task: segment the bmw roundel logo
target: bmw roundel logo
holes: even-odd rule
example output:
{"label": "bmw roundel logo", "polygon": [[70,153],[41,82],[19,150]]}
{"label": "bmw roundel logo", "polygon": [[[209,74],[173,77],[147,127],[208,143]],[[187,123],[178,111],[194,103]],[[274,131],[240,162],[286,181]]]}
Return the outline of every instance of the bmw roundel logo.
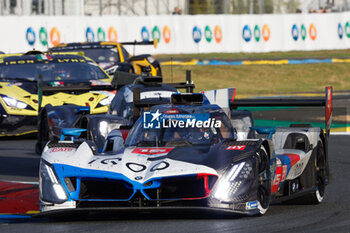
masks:
{"label": "bmw roundel logo", "polygon": [[140,176],[137,176],[133,179],[138,180],[140,180],[144,177]]}
{"label": "bmw roundel logo", "polygon": [[338,25],[338,34],[340,39],[344,38],[343,37],[343,33],[344,34],[343,28],[340,22]]}
{"label": "bmw roundel logo", "polygon": [[297,41],[299,36],[299,32],[298,28],[296,24],[295,23],[292,27],[292,31],[291,31],[293,39],[296,41]]}
{"label": "bmw roundel logo", "polygon": [[243,39],[247,42],[248,42],[250,41],[252,36],[252,32],[249,26],[247,25],[246,24],[243,28],[242,35]]}

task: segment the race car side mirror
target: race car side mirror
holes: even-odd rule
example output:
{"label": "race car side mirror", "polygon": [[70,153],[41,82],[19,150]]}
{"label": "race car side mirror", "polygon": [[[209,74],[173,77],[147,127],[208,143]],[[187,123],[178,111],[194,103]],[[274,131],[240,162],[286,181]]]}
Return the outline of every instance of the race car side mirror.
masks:
{"label": "race car side mirror", "polygon": [[104,153],[115,153],[124,148],[124,141],[121,130],[115,129],[108,134],[103,150]]}
{"label": "race car side mirror", "polygon": [[313,150],[313,144],[310,144],[308,148],[307,152]]}

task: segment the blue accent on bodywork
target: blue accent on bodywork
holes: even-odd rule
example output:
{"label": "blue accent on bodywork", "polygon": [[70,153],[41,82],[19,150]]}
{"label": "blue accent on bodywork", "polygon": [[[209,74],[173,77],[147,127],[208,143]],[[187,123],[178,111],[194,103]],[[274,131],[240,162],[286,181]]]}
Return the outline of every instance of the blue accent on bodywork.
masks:
{"label": "blue accent on bodywork", "polygon": [[62,133],[60,139],[62,141],[64,141],[66,136],[70,136],[72,137],[71,140],[74,140],[74,137],[78,137],[82,134],[81,133],[86,131],[86,129],[70,128],[64,128],[63,130],[62,128]]}
{"label": "blue accent on bodywork", "polygon": [[78,106],[76,110],[78,112],[76,113],[85,112],[89,112],[90,114],[90,106]]}
{"label": "blue accent on bodywork", "polygon": [[287,172],[286,176],[288,176],[291,166],[291,161],[289,157],[287,155],[283,154],[284,155],[277,155],[277,158],[281,160],[282,166],[285,165],[287,165]]}
{"label": "blue accent on bodywork", "polygon": [[[152,183],[147,186],[143,185],[151,180],[148,180],[143,183],[141,183],[131,180],[122,174],[108,171],[104,171],[89,169],[85,169],[72,166],[68,165],[57,164],[53,164],[55,171],[64,187],[65,190],[68,194],[68,201],[79,200],[80,186],[81,178],[92,180],[99,180],[103,179],[124,181],[127,185],[128,183],[133,190],[132,195],[127,199],[107,199],[110,201],[129,201],[139,190],[147,199],[151,199],[144,193],[144,189],[152,189],[160,187],[161,183],[161,178],[152,179]],[[64,181],[65,177],[76,177],[77,181],[76,190],[70,193]],[[95,201],[99,200],[93,199]],[[102,201],[106,201],[105,199]]]}
{"label": "blue accent on bodywork", "polygon": [[269,134],[268,139],[271,139],[272,134],[276,133],[275,132],[275,128],[273,127],[249,127],[253,130],[254,130],[259,134]]}
{"label": "blue accent on bodywork", "polygon": [[203,94],[203,105],[210,105],[210,102],[207,97]]}
{"label": "blue accent on bodywork", "polygon": [[[141,183],[135,181],[130,179],[124,175],[119,173],[114,172],[97,170],[91,169],[86,169],[68,165],[58,164],[53,164],[54,169],[61,183],[65,190],[68,195],[68,201],[84,200],[87,201],[130,201],[137,192],[141,192],[148,200],[153,200],[146,194],[145,190],[150,189],[155,189],[160,187],[162,182],[162,177],[152,178]],[[88,180],[113,180],[124,181],[127,188],[133,189],[132,195],[127,199],[102,199],[104,200],[96,199],[79,199],[80,185],[81,179]],[[67,186],[64,180],[67,177],[75,177],[77,180],[76,186],[76,190],[72,192],[69,191]],[[175,177],[197,176],[197,174],[189,174],[187,175],[181,175]],[[174,198],[172,199],[158,199],[161,200],[182,200],[182,198]],[[166,178],[173,177],[170,176]]]}
{"label": "blue accent on bodywork", "polygon": [[[140,184],[127,178],[127,177],[119,173],[90,169],[86,169],[68,165],[58,164],[53,164],[56,173],[60,180],[61,184],[63,184],[65,190],[68,194],[68,201],[76,200],[80,200],[79,198],[80,188],[80,184],[81,178],[92,179],[102,179],[119,180],[124,181],[128,183],[132,186]],[[77,183],[76,190],[70,193],[63,179],[67,177],[77,177]],[[130,200],[136,192],[135,190],[129,199],[116,200],[112,201],[125,201]]]}

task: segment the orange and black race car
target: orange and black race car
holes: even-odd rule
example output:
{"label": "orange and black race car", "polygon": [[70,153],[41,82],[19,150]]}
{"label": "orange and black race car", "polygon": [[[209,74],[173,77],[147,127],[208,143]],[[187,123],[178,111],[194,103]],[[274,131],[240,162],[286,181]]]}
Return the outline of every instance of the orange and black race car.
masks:
{"label": "orange and black race car", "polygon": [[50,49],[50,52],[83,52],[85,56],[89,57],[99,64],[109,75],[113,75],[115,71],[119,71],[140,74],[150,74],[153,76],[161,76],[161,70],[159,62],[153,58],[150,54],[146,54],[134,56],[131,56],[128,52],[122,45],[153,45],[156,47],[157,43],[156,41],[144,42],[134,42],[125,42],[121,43],[113,42],[92,42],[74,43],[60,44]]}

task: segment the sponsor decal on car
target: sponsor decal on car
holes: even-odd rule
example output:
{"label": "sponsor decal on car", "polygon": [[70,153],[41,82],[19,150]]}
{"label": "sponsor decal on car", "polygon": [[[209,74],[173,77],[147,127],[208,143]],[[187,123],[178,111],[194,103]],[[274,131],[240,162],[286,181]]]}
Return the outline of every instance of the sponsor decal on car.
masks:
{"label": "sponsor decal on car", "polygon": [[237,150],[241,151],[245,150],[246,146],[247,145],[235,145],[233,146],[229,146],[225,149],[228,150]]}
{"label": "sponsor decal on car", "polygon": [[248,210],[257,209],[258,207],[258,201],[256,200],[257,201],[246,202],[246,210]]}
{"label": "sponsor decal on car", "polygon": [[279,190],[280,184],[282,181],[282,176],[283,170],[282,166],[277,166],[276,168],[276,172],[274,180],[271,186],[271,192],[274,193],[278,191]]}
{"label": "sponsor decal on car", "polygon": [[59,147],[55,148],[52,148],[49,153],[60,152],[69,152],[73,151],[73,148],[65,147]]}
{"label": "sponsor decal on car", "polygon": [[59,87],[64,86],[64,82],[60,81],[56,81],[54,82],[50,82],[50,85],[53,87]]}
{"label": "sponsor decal on car", "polygon": [[135,148],[131,153],[142,155],[161,155],[169,153],[173,148]]}
{"label": "sponsor decal on car", "polygon": [[282,177],[281,182],[284,182],[286,179],[288,168],[288,166],[287,165],[283,165],[282,168]]}
{"label": "sponsor decal on car", "polygon": [[[81,58],[77,59],[76,58],[62,59],[53,59],[50,57],[43,55],[38,55],[37,58],[37,60],[21,60],[7,61],[5,62],[0,60],[0,64],[9,65],[18,65],[25,64],[44,63],[57,62],[60,63],[84,63],[88,62],[86,60]],[[94,63],[89,63],[92,64]]]}

